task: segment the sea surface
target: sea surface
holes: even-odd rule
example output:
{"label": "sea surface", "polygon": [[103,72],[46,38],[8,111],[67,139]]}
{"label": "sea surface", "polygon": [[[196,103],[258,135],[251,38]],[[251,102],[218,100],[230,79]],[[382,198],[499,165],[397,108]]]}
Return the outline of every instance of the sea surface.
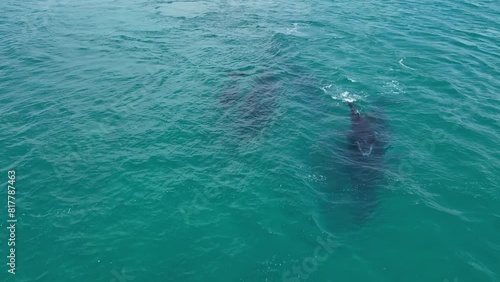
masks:
{"label": "sea surface", "polygon": [[[103,282],[210,281],[313,281],[324,282],[363,281],[465,282],[500,281],[500,0],[349,1],[345,0],[212,0],[187,2],[156,0],[22,1],[4,0],[0,2],[0,281]],[[384,180],[370,186],[377,205],[368,211],[359,203],[351,181],[357,169],[346,154],[350,124],[348,102],[353,102],[363,117],[374,117],[383,125],[376,133],[387,145],[383,159],[376,168]],[[8,273],[7,171],[16,171],[16,275]]]}

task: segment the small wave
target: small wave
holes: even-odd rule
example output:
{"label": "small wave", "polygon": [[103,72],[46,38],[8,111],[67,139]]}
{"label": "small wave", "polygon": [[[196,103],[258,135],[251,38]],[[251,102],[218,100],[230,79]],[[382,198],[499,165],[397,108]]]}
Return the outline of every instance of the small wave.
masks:
{"label": "small wave", "polygon": [[290,34],[298,32],[297,31],[298,23],[293,23],[293,28],[287,28],[287,33],[285,34]]}
{"label": "small wave", "polygon": [[405,58],[404,57],[400,59],[399,62],[400,65],[408,69],[415,70],[413,68],[406,66],[403,62]]}
{"label": "small wave", "polygon": [[329,89],[332,87],[332,84],[329,84],[329,85],[321,87],[320,89],[325,93],[329,92],[326,90]]}
{"label": "small wave", "polygon": [[390,82],[386,82],[384,86],[382,87],[387,88],[389,88],[389,93],[394,94],[404,94],[405,92],[404,88],[402,87],[401,86],[399,82],[395,80],[391,80]]}
{"label": "small wave", "polygon": [[311,181],[316,182],[324,182],[326,179],[326,177],[320,174],[319,175],[315,174],[308,174],[306,178]]}

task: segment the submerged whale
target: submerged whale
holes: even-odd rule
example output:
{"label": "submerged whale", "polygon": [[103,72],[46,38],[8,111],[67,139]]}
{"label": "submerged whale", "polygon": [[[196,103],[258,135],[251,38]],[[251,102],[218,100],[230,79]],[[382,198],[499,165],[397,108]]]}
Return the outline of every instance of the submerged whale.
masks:
{"label": "submerged whale", "polygon": [[265,72],[259,76],[250,92],[244,97],[240,112],[241,112],[240,129],[241,133],[255,135],[262,131],[264,128],[271,120],[276,107],[279,87],[279,82],[275,74],[269,72]]}
{"label": "submerged whale", "polygon": [[354,204],[354,213],[358,221],[363,221],[370,217],[378,203],[378,198],[377,196],[379,188],[382,184],[383,178],[383,160],[385,152],[385,145],[383,139],[379,137],[378,128],[367,117],[363,117],[355,107],[353,103],[348,103],[350,108],[351,128],[348,137],[348,152],[349,174]]}
{"label": "submerged whale", "polygon": [[240,80],[246,76],[250,76],[246,72],[236,71],[229,73],[230,78],[229,83],[230,87],[224,89],[219,98],[219,103],[223,111],[232,118],[235,123],[236,131],[238,136],[250,139],[257,136],[272,120],[277,104],[278,96],[281,85],[276,72],[267,70],[254,78],[253,85],[246,95],[241,95],[242,89]]}

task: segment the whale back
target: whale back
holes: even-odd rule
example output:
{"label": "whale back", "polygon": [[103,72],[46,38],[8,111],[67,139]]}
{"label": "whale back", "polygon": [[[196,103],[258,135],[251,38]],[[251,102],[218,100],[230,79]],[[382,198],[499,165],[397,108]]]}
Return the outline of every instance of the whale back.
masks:
{"label": "whale back", "polygon": [[378,189],[383,182],[382,166],[383,164],[384,146],[382,141],[377,139],[377,134],[375,130],[376,126],[372,125],[370,119],[362,116],[352,103],[349,103],[351,120],[351,131],[349,135],[349,153],[350,167],[349,172],[352,190],[352,197],[355,204],[353,213],[358,222],[364,221],[373,214],[378,203]]}
{"label": "whale back", "polygon": [[353,149],[358,151],[361,155],[365,157],[369,156],[372,152],[376,143],[376,139],[375,132],[372,127],[369,120],[361,116],[361,115],[351,102],[347,105],[349,105],[351,112],[351,129],[350,142]]}

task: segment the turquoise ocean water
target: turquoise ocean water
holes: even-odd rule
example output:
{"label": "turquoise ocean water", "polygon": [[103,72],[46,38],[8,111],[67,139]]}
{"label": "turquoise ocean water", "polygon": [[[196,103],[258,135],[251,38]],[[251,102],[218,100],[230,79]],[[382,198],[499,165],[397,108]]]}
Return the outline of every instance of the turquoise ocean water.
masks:
{"label": "turquoise ocean water", "polygon": [[[500,281],[500,2],[495,0],[353,1],[214,0],[187,2],[154,0],[126,1],[3,0],[0,4],[0,133],[1,163],[0,281],[102,281],[106,282],[173,281],[457,281]],[[376,117],[388,149],[376,170],[384,179],[371,187],[378,204],[370,211],[361,211],[351,184],[352,167],[346,153],[350,122],[347,101],[354,101],[363,116]],[[8,274],[7,170],[16,169],[16,275]]]}

